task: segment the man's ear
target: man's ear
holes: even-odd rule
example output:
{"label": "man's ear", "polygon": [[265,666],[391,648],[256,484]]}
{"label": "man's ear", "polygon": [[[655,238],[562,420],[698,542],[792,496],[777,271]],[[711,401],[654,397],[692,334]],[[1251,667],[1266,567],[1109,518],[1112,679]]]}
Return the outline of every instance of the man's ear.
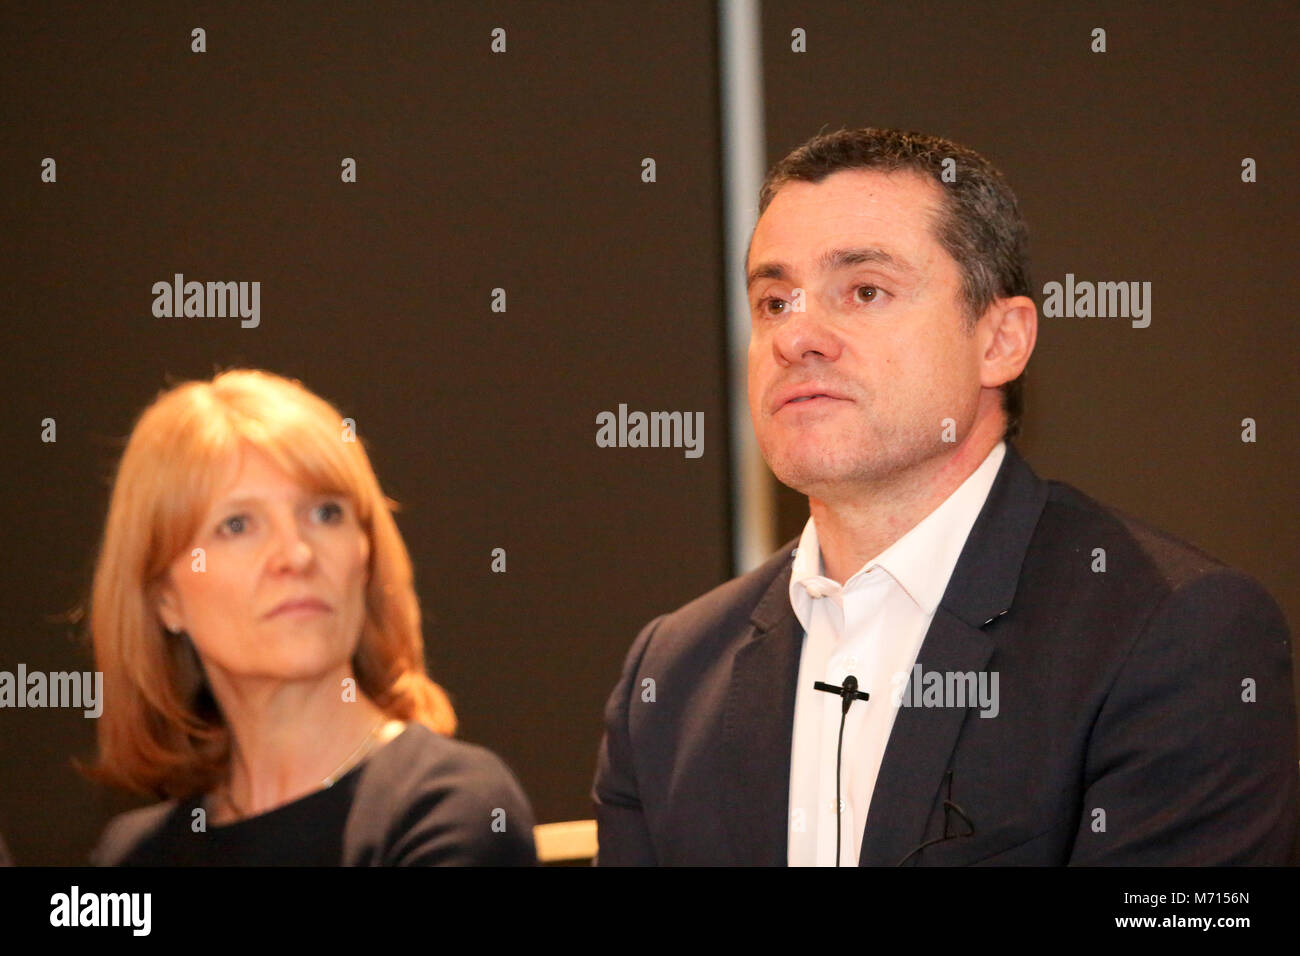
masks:
{"label": "man's ear", "polygon": [[1032,299],[1026,296],[1016,296],[998,300],[991,305],[980,321],[984,347],[981,364],[981,386],[988,388],[996,388],[1017,378],[1025,368],[1036,344],[1037,326],[1037,309]]}

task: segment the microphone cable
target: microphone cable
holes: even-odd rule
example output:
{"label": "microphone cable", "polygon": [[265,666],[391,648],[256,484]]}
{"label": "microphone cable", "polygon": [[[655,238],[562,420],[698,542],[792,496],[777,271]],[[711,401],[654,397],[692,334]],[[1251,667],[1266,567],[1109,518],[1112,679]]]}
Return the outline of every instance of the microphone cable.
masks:
{"label": "microphone cable", "polygon": [[843,804],[841,785],[843,736],[847,715],[853,701],[859,699],[865,701],[869,700],[869,694],[858,690],[858,681],[854,675],[847,675],[844,679],[843,686],[837,686],[819,681],[814,683],[815,690],[838,694],[842,697],[841,716],[838,734],[836,765],[836,858],[835,865],[838,869],[841,865],[842,814]]}

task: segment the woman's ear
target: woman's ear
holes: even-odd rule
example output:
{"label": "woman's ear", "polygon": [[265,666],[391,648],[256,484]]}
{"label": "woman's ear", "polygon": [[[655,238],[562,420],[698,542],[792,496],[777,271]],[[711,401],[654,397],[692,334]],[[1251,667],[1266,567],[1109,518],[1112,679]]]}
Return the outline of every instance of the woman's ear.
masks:
{"label": "woman's ear", "polygon": [[174,633],[180,633],[185,631],[184,620],[180,607],[180,601],[168,577],[159,586],[156,593],[155,606],[160,619],[165,629]]}

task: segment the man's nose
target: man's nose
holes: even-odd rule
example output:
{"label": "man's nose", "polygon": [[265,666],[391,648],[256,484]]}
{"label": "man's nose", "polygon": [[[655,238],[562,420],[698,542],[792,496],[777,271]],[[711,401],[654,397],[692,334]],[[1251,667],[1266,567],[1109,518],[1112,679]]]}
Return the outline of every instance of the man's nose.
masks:
{"label": "man's nose", "polygon": [[820,358],[829,361],[838,360],[842,344],[828,317],[810,295],[804,298],[804,311],[791,311],[780,323],[773,338],[773,348],[778,362],[789,365]]}

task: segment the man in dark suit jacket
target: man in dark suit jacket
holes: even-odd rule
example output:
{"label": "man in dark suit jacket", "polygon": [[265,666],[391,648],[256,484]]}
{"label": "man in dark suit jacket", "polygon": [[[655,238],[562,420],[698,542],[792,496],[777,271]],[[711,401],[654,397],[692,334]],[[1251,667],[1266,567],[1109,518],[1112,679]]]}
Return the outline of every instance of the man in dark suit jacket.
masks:
{"label": "man in dark suit jacket", "polygon": [[[1278,606],[1257,582],[1184,543],[1104,507],[1068,485],[1040,480],[1010,443],[1019,413],[1018,383],[1036,337],[1036,315],[1024,268],[1025,231],[1009,189],[983,157],[948,141],[894,131],[860,130],[820,136],[785,158],[768,176],[750,252],[750,403],[760,447],[779,479],[809,495],[823,585],[848,585],[962,488],[1005,442],[1003,457],[952,566],[933,571],[943,597],[919,623],[916,673],[999,675],[999,700],[988,720],[967,700],[891,701],[876,688],[863,707],[896,707],[882,754],[872,764],[854,750],[840,759],[865,763],[872,785],[858,851],[830,857],[866,865],[1267,864],[1287,862],[1295,835],[1300,798],[1289,633]],[[609,702],[594,788],[601,864],[785,864],[798,839],[792,819],[792,752],[820,753],[795,732],[798,687],[826,677],[802,659],[806,636],[792,601],[793,540],[759,568],[648,624],[635,641]],[[853,638],[843,617],[834,641]],[[956,181],[942,176],[951,158]]]}

